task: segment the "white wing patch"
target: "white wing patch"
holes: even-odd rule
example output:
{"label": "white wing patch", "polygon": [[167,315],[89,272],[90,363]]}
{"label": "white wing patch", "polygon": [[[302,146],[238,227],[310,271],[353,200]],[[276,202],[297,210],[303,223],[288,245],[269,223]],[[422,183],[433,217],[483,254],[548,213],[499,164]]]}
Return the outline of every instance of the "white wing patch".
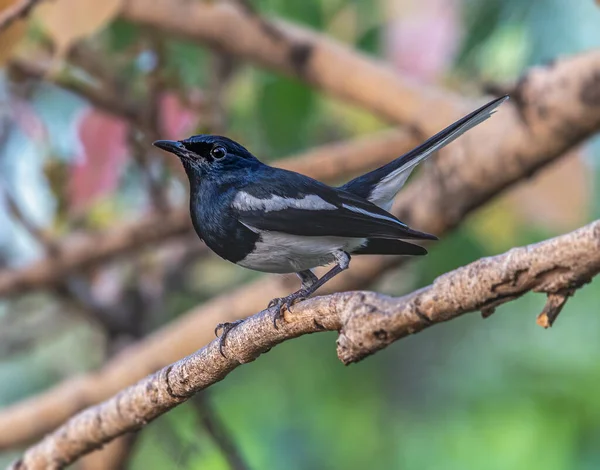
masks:
{"label": "white wing patch", "polygon": [[317,195],[307,195],[302,198],[290,198],[274,195],[267,199],[258,198],[240,190],[233,201],[233,207],[241,211],[261,210],[265,212],[279,211],[287,209],[320,210],[334,210],[338,209],[336,206],[327,202]]}
{"label": "white wing patch", "polygon": [[370,216],[368,217],[376,218],[389,221],[407,228],[407,225],[391,217],[379,214],[373,213],[363,209],[353,206],[345,204],[342,204],[343,207],[351,211],[365,215]]}

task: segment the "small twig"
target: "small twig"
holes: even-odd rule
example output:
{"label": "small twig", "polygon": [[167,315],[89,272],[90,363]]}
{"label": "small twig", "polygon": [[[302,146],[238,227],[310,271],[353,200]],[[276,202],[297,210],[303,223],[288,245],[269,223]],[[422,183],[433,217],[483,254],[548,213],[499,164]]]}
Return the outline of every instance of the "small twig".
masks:
{"label": "small twig", "polygon": [[122,85],[122,81],[115,72],[114,64],[105,57],[102,53],[83,43],[78,43],[69,51],[69,61],[73,64],[87,73],[94,79],[102,83],[103,87],[109,90],[114,90],[113,94],[120,96],[126,94],[121,91]]}
{"label": "small twig", "polygon": [[537,324],[545,328],[552,327],[554,323],[567,301],[569,297],[573,295],[576,289],[566,289],[560,292],[548,294],[547,301],[542,312],[539,315],[536,320]]}
{"label": "small twig", "polygon": [[16,201],[4,183],[0,182],[0,193],[2,193],[7,204],[7,206],[13,218],[19,222],[32,237],[37,242],[44,248],[48,255],[54,257],[59,255],[59,245],[40,228],[29,219],[22,211],[19,204]]}
{"label": "small twig", "polygon": [[22,0],[5,9],[0,15],[0,32],[6,29],[12,24],[16,21],[27,16],[35,6],[43,0]]}
{"label": "small twig", "polygon": [[274,24],[263,18],[255,7],[250,0],[236,0],[242,11],[259,24],[261,28],[269,37],[275,41],[284,41],[287,39],[286,35],[277,28]]}
{"label": "small twig", "polygon": [[232,470],[249,470],[250,467],[245,462],[230,433],[214,411],[205,393],[198,393],[191,402],[198,412],[202,426],[210,435],[215,443],[219,448]]}

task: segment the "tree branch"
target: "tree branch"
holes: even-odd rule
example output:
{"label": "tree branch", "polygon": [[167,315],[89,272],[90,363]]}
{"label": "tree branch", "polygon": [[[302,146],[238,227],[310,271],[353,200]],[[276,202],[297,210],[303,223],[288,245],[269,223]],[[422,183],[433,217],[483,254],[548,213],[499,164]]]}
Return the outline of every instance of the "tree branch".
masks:
{"label": "tree branch", "polygon": [[[67,238],[57,246],[57,256],[48,257],[18,270],[0,270],[0,296],[11,296],[35,289],[52,287],[62,278],[73,273],[116,258],[148,246],[191,231],[188,208],[176,208],[164,214],[152,214],[138,221],[123,224],[103,233],[79,235]],[[343,142],[326,145],[312,149],[302,154],[274,162],[280,167],[304,173],[323,180],[331,180],[345,175],[357,173],[384,163],[409,149],[417,143],[415,136],[408,131],[396,130],[388,130],[369,136]]]}
{"label": "tree branch", "polygon": [[6,29],[12,24],[16,21],[27,16],[31,11],[41,0],[21,0],[16,3],[10,6],[3,11],[0,15],[0,32]]}
{"label": "tree branch", "polygon": [[205,394],[197,394],[192,401],[192,403],[196,409],[202,426],[219,448],[224,458],[227,462],[230,470],[250,470],[242,456],[233,439],[226,427],[214,410]]}
{"label": "tree branch", "polygon": [[140,428],[162,414],[185,401],[198,392],[225,378],[233,369],[256,358],[282,342],[305,334],[323,331],[339,331],[337,346],[338,357],[346,364],[358,361],[404,337],[470,312],[490,309],[517,298],[530,291],[553,295],[566,289],[574,290],[589,282],[600,270],[600,220],[574,232],[540,243],[512,250],[502,255],[482,259],[439,277],[429,286],[399,298],[394,298],[371,292],[349,292],[311,299],[296,306],[276,330],[273,325],[274,309],[265,310],[249,318],[229,333],[225,347],[226,357],[220,354],[218,339],[187,357],[162,369],[104,402],[80,413],[27,451],[22,459],[13,465],[13,469],[34,469],[62,468],[85,454],[123,434]]}

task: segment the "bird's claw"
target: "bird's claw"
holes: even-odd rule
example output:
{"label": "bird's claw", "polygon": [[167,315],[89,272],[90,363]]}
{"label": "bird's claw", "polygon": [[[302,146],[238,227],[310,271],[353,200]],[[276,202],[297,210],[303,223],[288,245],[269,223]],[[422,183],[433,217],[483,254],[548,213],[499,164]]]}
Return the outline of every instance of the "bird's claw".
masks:
{"label": "bird's claw", "polygon": [[[244,321],[240,319],[232,322],[228,322],[220,323],[215,327],[215,336],[219,337],[219,348],[220,354],[224,357],[226,357],[223,350],[225,340],[230,331],[238,325]],[[221,330],[221,336],[218,335]]]}
{"label": "bird's claw", "polygon": [[273,299],[268,303],[268,309],[275,308],[275,314],[273,320],[274,329],[279,329],[277,324],[278,320],[283,320],[285,315],[286,310],[291,312],[291,307],[296,304],[304,300],[308,297],[308,293],[304,290],[300,290],[286,297]]}

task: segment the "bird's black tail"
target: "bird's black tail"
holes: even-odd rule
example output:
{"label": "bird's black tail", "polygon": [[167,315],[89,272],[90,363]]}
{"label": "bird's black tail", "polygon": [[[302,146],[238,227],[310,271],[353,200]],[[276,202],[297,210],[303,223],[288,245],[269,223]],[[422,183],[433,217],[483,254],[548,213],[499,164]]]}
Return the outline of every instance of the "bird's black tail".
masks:
{"label": "bird's black tail", "polygon": [[400,240],[392,239],[369,238],[365,244],[351,253],[354,255],[359,255],[363,254],[374,255],[378,254],[383,255],[409,255],[414,256],[427,254],[427,250],[420,246]]}
{"label": "bird's black tail", "polygon": [[419,146],[391,162],[371,172],[361,176],[347,183],[340,188],[368,200],[378,206],[389,211],[395,196],[402,187],[415,166],[434,152],[444,147],[466,132],[489,118],[508,97],[507,95],[492,101],[454,123],[429,139]]}

